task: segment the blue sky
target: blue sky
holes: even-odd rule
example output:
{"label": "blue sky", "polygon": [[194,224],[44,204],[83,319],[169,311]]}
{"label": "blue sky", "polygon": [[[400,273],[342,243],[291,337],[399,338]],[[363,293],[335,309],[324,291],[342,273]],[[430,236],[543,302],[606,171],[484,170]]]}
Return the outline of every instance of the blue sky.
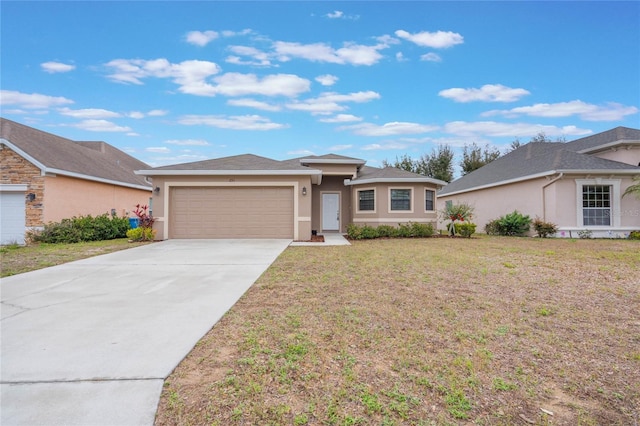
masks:
{"label": "blue sky", "polygon": [[406,154],[416,158],[441,144],[451,145],[460,161],[461,146],[475,142],[505,150],[516,137],[523,143],[542,131],[549,137],[571,140],[619,126],[640,128],[640,2],[104,2],[1,2],[1,116],[74,140],[104,140],[153,166],[180,163],[247,153],[278,159],[335,153],[364,159],[373,166]]}

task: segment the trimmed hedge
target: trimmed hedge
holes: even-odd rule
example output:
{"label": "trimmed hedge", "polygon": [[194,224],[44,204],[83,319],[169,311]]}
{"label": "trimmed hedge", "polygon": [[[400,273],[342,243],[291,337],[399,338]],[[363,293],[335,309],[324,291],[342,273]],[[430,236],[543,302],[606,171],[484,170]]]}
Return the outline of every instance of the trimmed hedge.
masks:
{"label": "trimmed hedge", "polygon": [[347,228],[347,237],[354,240],[384,238],[422,238],[432,236],[435,232],[433,225],[429,223],[428,224],[411,222],[407,224],[399,223],[397,228],[389,225],[381,225],[374,227],[367,225],[348,224]]}

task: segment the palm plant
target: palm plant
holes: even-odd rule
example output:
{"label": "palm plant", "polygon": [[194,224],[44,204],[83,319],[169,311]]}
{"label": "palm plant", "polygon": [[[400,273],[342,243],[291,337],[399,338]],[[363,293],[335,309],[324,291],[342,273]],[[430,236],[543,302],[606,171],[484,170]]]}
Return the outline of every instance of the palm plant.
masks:
{"label": "palm plant", "polygon": [[640,199],[640,175],[633,177],[634,184],[628,187],[627,188],[623,194],[623,197],[627,195],[628,195],[632,194],[636,196],[636,198]]}

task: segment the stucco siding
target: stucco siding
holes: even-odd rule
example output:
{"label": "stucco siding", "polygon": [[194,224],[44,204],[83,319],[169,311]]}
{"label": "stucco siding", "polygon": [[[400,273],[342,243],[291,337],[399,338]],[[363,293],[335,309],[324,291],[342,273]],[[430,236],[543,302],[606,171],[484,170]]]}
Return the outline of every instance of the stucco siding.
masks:
{"label": "stucco siding", "polygon": [[151,196],[151,191],[142,190],[63,176],[45,176],[44,206],[43,223],[54,222],[75,216],[86,215],[94,216],[109,213],[115,208],[116,215],[128,217],[135,208],[136,204],[148,204]]}
{"label": "stucco siding", "polygon": [[624,147],[616,150],[609,150],[594,154],[595,157],[616,161],[635,166],[640,166],[640,147],[635,146],[628,149]]}

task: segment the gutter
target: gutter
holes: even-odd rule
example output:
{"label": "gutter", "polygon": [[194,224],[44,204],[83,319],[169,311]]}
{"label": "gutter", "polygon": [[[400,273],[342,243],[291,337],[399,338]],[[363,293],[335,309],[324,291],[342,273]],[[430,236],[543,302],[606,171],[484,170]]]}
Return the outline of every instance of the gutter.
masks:
{"label": "gutter", "polygon": [[546,204],[545,189],[557,181],[563,178],[564,174],[564,172],[560,172],[558,176],[542,186],[542,207],[543,221],[546,222]]}

